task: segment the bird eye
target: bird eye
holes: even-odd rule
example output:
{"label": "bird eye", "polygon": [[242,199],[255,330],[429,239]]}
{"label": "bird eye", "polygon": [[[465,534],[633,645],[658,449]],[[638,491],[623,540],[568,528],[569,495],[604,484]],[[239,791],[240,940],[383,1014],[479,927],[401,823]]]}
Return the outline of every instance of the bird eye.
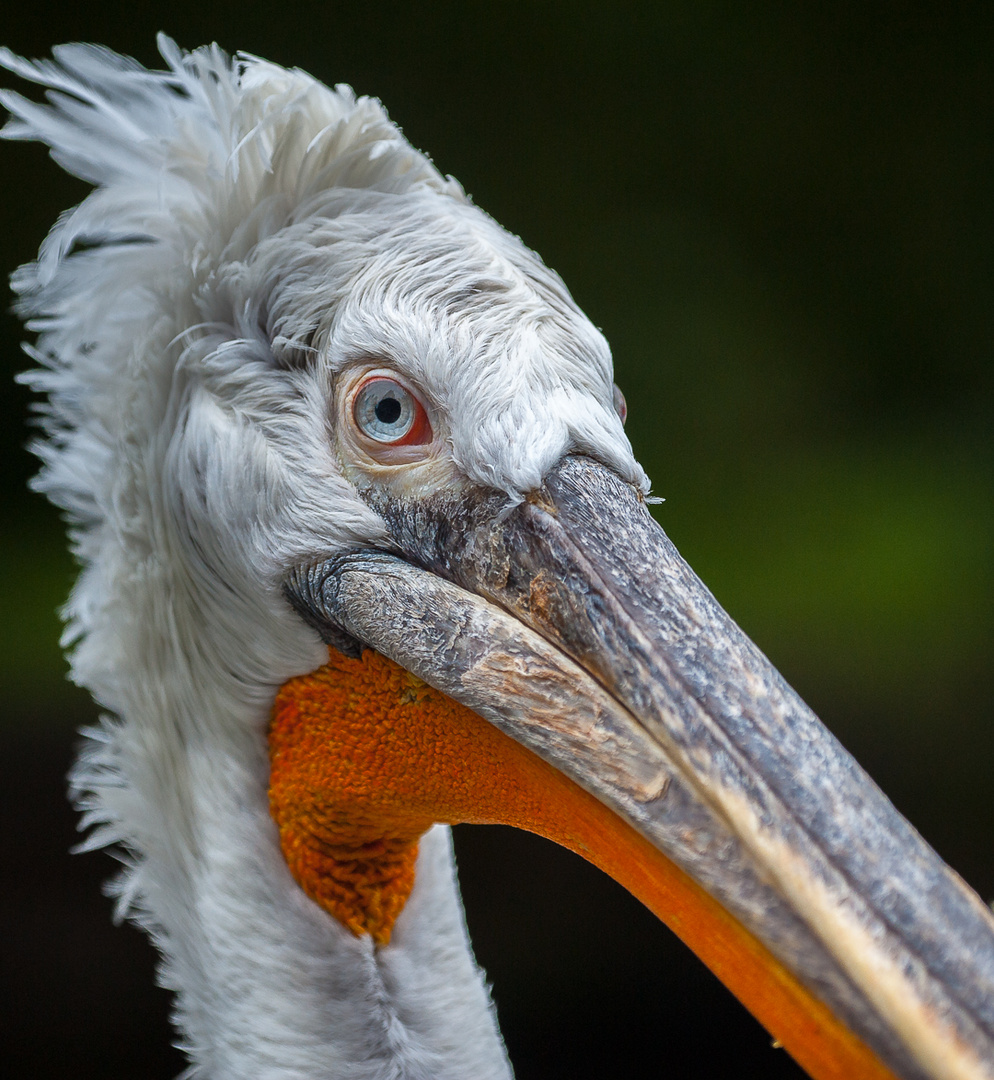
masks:
{"label": "bird eye", "polygon": [[353,414],[356,425],[365,436],[379,443],[394,446],[419,445],[430,441],[432,437],[430,422],[422,404],[406,387],[386,376],[374,376],[367,379],[356,392],[353,401]]}
{"label": "bird eye", "polygon": [[623,425],[625,424],[628,412],[627,402],[623,393],[616,383],[613,386],[613,401],[614,407]]}

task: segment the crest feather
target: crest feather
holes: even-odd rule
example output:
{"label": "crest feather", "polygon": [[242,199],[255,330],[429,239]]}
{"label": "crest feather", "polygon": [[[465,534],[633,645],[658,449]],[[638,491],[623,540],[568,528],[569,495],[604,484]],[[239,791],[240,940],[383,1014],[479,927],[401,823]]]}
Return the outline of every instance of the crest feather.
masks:
{"label": "crest feather", "polygon": [[[0,92],[0,101],[11,114],[3,138],[46,142],[55,160],[68,172],[96,186],[80,205],[60,216],[35,260],[11,276],[19,313],[40,338],[28,351],[40,366],[22,379],[49,398],[42,420],[50,441],[35,447],[45,465],[35,485],[88,530],[104,519],[121,444],[127,442],[138,378],[154,386],[154,367],[175,364],[179,351],[168,344],[207,329],[192,300],[220,266],[301,215],[330,187],[400,193],[422,188],[464,199],[459,183],[441,176],[427,157],[411,147],[378,102],[341,85],[331,90],[299,70],[290,71],[242,53],[234,61],[215,45],[187,53],[161,34],[158,45],[168,70],[152,71],[101,46],[74,44],[55,48],[52,60],[28,61],[0,48],[0,65],[46,89],[46,103],[35,103],[12,91]],[[87,561],[87,545],[77,529],[77,552]],[[163,369],[157,382],[164,388],[169,374]]]}

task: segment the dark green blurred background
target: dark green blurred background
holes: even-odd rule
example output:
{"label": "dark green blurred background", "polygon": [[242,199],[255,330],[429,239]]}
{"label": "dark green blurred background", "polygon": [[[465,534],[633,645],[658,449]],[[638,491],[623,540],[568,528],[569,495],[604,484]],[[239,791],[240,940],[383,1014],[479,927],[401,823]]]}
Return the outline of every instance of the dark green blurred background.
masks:
{"label": "dark green blurred background", "polygon": [[[214,39],[381,97],[412,141],[556,268],[614,347],[618,381],[629,397],[629,433],[664,502],[657,517],[714,592],[940,852],[987,898],[994,896],[994,732],[991,725],[994,556],[991,351],[994,340],[994,11],[989,4],[857,2],[453,3],[143,4],[107,0],[98,6],[40,4],[5,13],[0,34],[15,51],[38,57],[60,40],[98,40],[155,65],[154,31],[162,27],[188,48]],[[168,1077],[181,1067],[164,1024],[167,995],[150,989],[151,954],[135,931],[113,929],[98,884],[112,867],[106,856],[67,856],[73,821],[61,793],[75,728],[93,716],[84,696],[65,684],[55,612],[73,576],[55,516],[24,488],[34,464],[23,450],[27,397],[9,381],[24,364],[16,322],[3,318],[0,678],[3,688],[3,965],[3,1058],[15,1076]],[[609,882],[538,840],[483,828],[458,835],[469,921],[520,1077],[652,1076],[797,1076],[791,1064],[664,930]],[[33,145],[2,146],[2,270],[29,259],[58,212],[84,195]]]}

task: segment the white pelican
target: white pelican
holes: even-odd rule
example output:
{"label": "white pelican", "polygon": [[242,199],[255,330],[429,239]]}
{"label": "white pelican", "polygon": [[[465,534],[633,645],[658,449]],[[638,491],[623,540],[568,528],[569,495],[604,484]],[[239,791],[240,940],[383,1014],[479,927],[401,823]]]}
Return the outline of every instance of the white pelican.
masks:
{"label": "white pelican", "polygon": [[39,488],[68,513],[81,572],[67,609],[73,675],[107,711],[72,775],[93,846],[116,844],[128,854],[117,888],[121,908],[149,931],[160,950],[192,1076],[224,1080],[336,1077],[482,1080],[510,1075],[484,983],[466,941],[446,822],[501,821],[539,832],[583,854],[630,888],[686,940],[814,1077],[994,1078],[994,921],[986,907],[936,857],[718,606],[646,512],[647,481],[625,438],[608,347],[554,274],[406,142],[377,102],[247,56],[232,63],[216,47],[185,54],[163,39],[164,73],[91,46],[63,46],[49,63],[0,54],[5,67],[48,88],[46,105],[7,92],[8,137],[44,140],[62,167],[95,185],[86,201],[59,219],[34,262],[13,275],[20,310],[38,336],[31,384],[50,398]]}

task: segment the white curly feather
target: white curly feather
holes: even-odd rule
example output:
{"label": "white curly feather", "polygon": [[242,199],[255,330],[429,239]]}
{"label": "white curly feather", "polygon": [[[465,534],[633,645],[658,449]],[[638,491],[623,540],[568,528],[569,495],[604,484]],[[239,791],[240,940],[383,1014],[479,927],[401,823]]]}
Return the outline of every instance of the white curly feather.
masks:
{"label": "white curly feather", "polygon": [[461,189],[408,144],[378,102],[245,55],[233,63],[215,46],[186,55],[164,37],[159,45],[169,70],[156,73],[94,45],[63,45],[49,62],[29,62],[0,50],[0,64],[47,89],[45,105],[6,91],[0,99],[12,115],[3,136],[43,141],[61,167],[93,184],[95,191],[57,222],[34,262],[13,274],[18,309],[38,336],[28,383],[48,397],[38,488],[67,511],[81,573],[65,612],[73,675],[108,712],[72,775],[92,847],[115,842],[128,854],[116,891],[121,908],[147,926],[163,953],[162,982],[177,991],[177,1020],[196,1075],[223,1080],[327,1076],[485,1079],[509,1074],[487,994],[466,942],[446,830],[436,829],[423,841],[415,890],[386,949],[354,937],[304,897],[287,872],[267,806],[265,728],[276,687],[322,662],[323,647],[283,602],[279,585],[288,567],[349,545],[383,540],[383,525],[345,480],[327,435],[334,373],[356,355],[388,355],[449,416],[451,458],[464,477],[521,495],[569,448],[584,448],[645,487],[612,405],[610,353],[553,273],[467,200]]}

